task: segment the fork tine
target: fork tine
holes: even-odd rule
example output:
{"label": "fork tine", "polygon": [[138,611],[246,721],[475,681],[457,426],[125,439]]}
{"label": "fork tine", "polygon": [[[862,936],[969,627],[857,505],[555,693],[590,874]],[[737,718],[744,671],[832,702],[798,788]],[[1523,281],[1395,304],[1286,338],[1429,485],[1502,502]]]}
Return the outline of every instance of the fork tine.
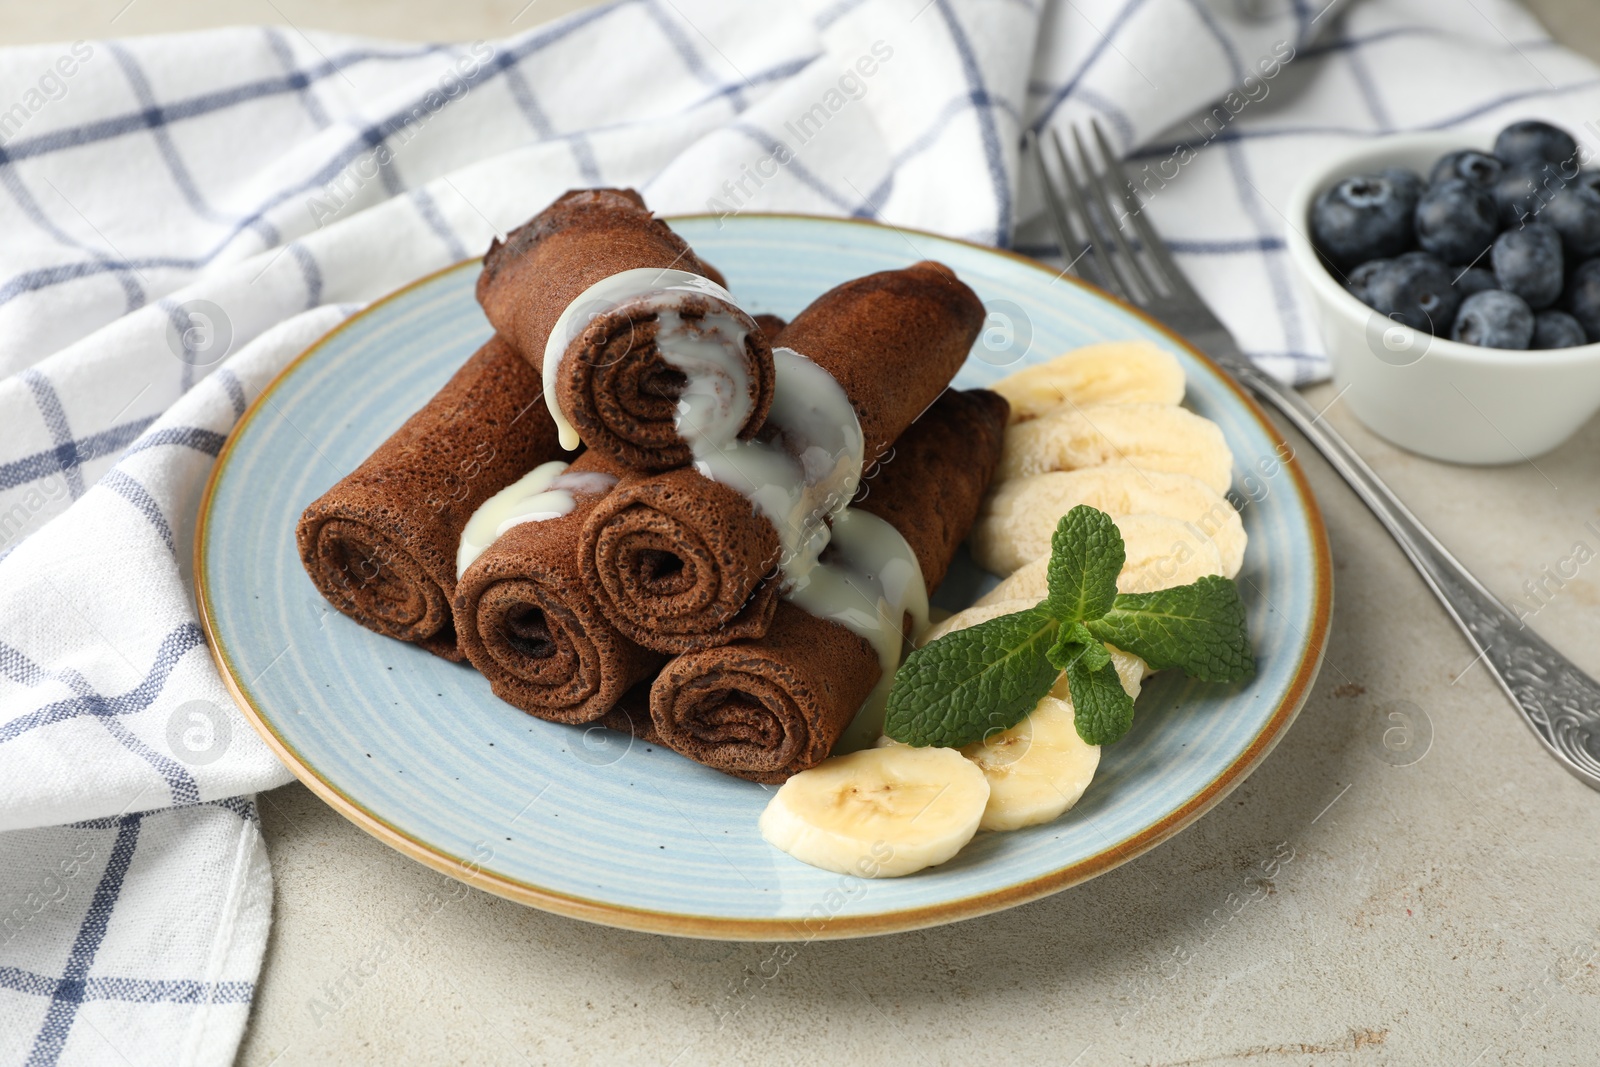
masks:
{"label": "fork tine", "polygon": [[1023,152],[1031,158],[1041,183],[1048,215],[1057,239],[1059,247],[1066,262],[1066,272],[1076,275],[1074,249],[1079,244],[1073,232],[1064,206],[1039,153],[1039,146],[1033,130],[1024,131],[1023,142]]}
{"label": "fork tine", "polygon": [[1087,198],[1074,170],[1069,162],[1056,131],[1050,130],[1050,137],[1064,184],[1070,195],[1073,205],[1084,222],[1088,243],[1084,256],[1096,256],[1096,272],[1099,276],[1098,283],[1105,290],[1127,300],[1131,292],[1114,264],[1109,247],[1104,242],[1090,212]]}
{"label": "fork tine", "polygon": [[[1160,294],[1124,233],[1118,216],[1117,203],[1084,143],[1079,126],[1074,126],[1072,132],[1075,148],[1082,162],[1090,186],[1095,195],[1113,239],[1140,291],[1146,296],[1143,300],[1135,298],[1136,303],[1145,303]],[[1115,156],[1108,156],[1105,161],[1108,167]],[[1120,179],[1122,174],[1118,171],[1113,173]]]}
{"label": "fork tine", "polygon": [[1091,127],[1107,165],[1121,181],[1116,183],[1134,228],[1157,269],[1155,272],[1169,294],[1200,300],[1185,276],[1172,257],[1166,245],[1143,215],[1143,205],[1132,191],[1132,184],[1125,169],[1118,160],[1097,118],[1091,121]]}
{"label": "fork tine", "polygon": [[1092,246],[1078,238],[1073,230],[1067,209],[1045,164],[1041,146],[1032,130],[1024,133],[1024,153],[1031,156],[1041,182],[1047,208],[1065,263],[1065,272],[1077,277],[1084,277],[1079,268],[1080,262],[1091,276],[1088,280],[1104,289],[1098,262],[1092,253]]}

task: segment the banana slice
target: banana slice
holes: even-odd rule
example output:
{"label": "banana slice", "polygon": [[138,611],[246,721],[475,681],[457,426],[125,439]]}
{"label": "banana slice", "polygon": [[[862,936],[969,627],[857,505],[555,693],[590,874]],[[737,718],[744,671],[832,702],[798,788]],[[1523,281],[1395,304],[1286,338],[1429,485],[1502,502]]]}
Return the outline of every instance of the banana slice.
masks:
{"label": "banana slice", "polygon": [[773,796],[758,821],[762,836],[771,844],[810,865],[843,874],[867,877],[900,877],[949,860],[974,836],[985,811],[991,788],[982,770],[954,749],[895,745],[862,750],[831,758],[788,779]]}
{"label": "banana slice", "polygon": [[1053,820],[1075,805],[1090,783],[1100,760],[1100,748],[1083,742],[1076,730],[1071,702],[1047,695],[1023,721],[994,737],[962,748],[961,752],[981,770],[989,785],[989,797],[978,827],[983,830],[1006,831]]}
{"label": "banana slice", "polygon": [[1070,401],[1076,405],[1133,403],[1178,404],[1185,392],[1185,374],[1175,355],[1147,341],[1117,341],[1089,345],[1068,352],[1048,362],[1020,370],[989,387],[1011,402],[1011,423],[1025,422]]}
{"label": "banana slice", "polygon": [[1125,462],[1139,469],[1192,475],[1220,494],[1231,487],[1233,456],[1218,425],[1175,404],[1129,404],[1069,405],[1007,430],[997,480]]}
{"label": "banana slice", "polygon": [[1216,545],[1224,577],[1238,574],[1247,540],[1239,515],[1230,503],[1206,485],[1189,475],[1140,470],[1120,464],[1065,472],[1051,472],[1003,482],[991,493],[971,536],[974,559],[986,570],[1004,576],[1050,551],[1051,537],[1061,516],[1080,503],[1095,507],[1115,518],[1135,514],[1157,514],[1191,523]]}
{"label": "banana slice", "polygon": [[[1119,593],[1147,592],[1189,584],[1203,576],[1223,574],[1221,560],[1215,544],[1190,523],[1158,515],[1138,514],[1114,519],[1124,543],[1125,562],[1116,582]],[[1048,554],[1022,566],[973,603],[973,607],[1009,600],[1025,600],[1036,603],[1047,595]]]}
{"label": "banana slice", "polygon": [[[918,641],[919,648],[951,632],[969,627],[1003,615],[1032,608],[1043,597],[999,601],[974,605],[929,628]],[[1152,673],[1145,661],[1135,655],[1108,644],[1106,648],[1111,654],[1113,664],[1125,689],[1133,699],[1137,699],[1144,678]],[[1052,695],[1069,700],[1064,671],[1052,690]]]}

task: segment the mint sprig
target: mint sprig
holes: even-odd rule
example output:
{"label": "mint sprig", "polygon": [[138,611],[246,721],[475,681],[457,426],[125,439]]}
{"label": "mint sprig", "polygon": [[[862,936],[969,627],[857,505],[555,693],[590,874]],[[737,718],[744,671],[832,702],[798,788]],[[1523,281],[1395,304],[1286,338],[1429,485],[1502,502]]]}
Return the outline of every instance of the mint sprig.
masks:
{"label": "mint sprig", "polygon": [[1052,549],[1047,571],[1048,593],[1046,604],[1061,622],[1073,622],[1099,618],[1110,610],[1117,595],[1116,581],[1125,561],[1125,549],[1118,529],[1108,514],[1086,506],[1077,506],[1061,519],[1052,537]]}
{"label": "mint sprig", "polygon": [[1134,702],[1122,685],[1119,675],[1107,654],[1104,662],[1097,667],[1091,666],[1086,656],[1065,667],[1074,709],[1075,729],[1087,744],[1106,745],[1121,739],[1132,726]]}
{"label": "mint sprig", "polygon": [[[1000,730],[1021,721],[1059,676],[1046,654],[1058,631],[1059,621],[1041,607],[1003,616],[949,634],[910,654],[897,672],[888,702],[886,731],[892,738],[917,746],[958,747],[982,738],[992,725],[975,712],[983,708]],[[896,710],[910,713],[897,720]]]}
{"label": "mint sprig", "polygon": [[1064,672],[1074,707],[1076,730],[1086,743],[1101,745],[1117,742],[1132,727],[1133,701],[1122,686],[1106,644],[1140,656],[1155,670],[1177,668],[1202,681],[1235,682],[1255,672],[1244,609],[1233,581],[1211,575],[1185,586],[1143,594],[1117,594],[1115,581],[1126,559],[1121,536],[1108,514],[1079,505],[1060,520],[1052,540],[1047,598],[1037,606],[948,634],[911,653],[897,673],[888,698],[885,731],[890,738],[916,746],[961,747],[1013,726],[1024,718]]}
{"label": "mint sprig", "polygon": [[1086,629],[1101,641],[1132,652],[1144,659],[1154,671],[1176,667],[1202,681],[1225,682],[1248,676],[1254,668],[1244,610],[1234,582],[1218,576],[1206,576],[1189,585],[1148,593],[1118,595],[1109,613],[1086,624]]}

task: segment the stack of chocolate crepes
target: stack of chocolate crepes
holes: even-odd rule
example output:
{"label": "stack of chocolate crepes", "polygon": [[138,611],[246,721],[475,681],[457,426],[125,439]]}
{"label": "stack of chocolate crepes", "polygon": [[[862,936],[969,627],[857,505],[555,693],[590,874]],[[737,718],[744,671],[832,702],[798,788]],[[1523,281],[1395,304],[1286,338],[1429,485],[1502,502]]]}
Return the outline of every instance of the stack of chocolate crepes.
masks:
{"label": "stack of chocolate crepes", "polygon": [[[866,638],[786,601],[779,532],[748,498],[698,472],[676,422],[687,379],[653,344],[667,314],[658,295],[599,304],[571,330],[563,312],[598,282],[630,270],[686,271],[721,284],[723,278],[627,189],[570,191],[487,253],[476,294],[497,334],[363,464],[307,508],[296,531],[302,560],[316,586],[339,610],[367,627],[478,668],[504,700],[547,721],[628,728],[720,771],[773,783],[824,760],[882,676],[878,654]],[[790,322],[750,316],[709,288],[670,294],[674,328],[711,332],[743,362],[740,439],[773,440],[774,346],[793,349],[833,375],[854,409],[864,438],[862,484],[853,505],[890,523],[911,546],[929,592],[937,586],[972,524],[1000,455],[1007,403],[993,392],[947,390],[977,336],[986,312],[975,294],[940,263],[924,262],[846,282],[818,298]],[[572,507],[564,515],[509,525],[458,574],[458,546],[471,515],[492,496],[551,460],[570,460]],[[548,405],[557,405],[583,444],[566,452]],[[547,348],[560,353],[547,377]]]}

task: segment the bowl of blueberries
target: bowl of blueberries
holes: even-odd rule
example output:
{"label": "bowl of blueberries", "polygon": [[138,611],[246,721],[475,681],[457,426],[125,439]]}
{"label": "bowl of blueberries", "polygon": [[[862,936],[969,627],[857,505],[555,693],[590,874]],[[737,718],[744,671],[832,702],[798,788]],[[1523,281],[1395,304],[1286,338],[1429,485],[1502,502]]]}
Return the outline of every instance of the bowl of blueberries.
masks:
{"label": "bowl of blueberries", "polygon": [[1488,464],[1523,461],[1558,446],[1600,408],[1600,170],[1588,167],[1594,153],[1557,126],[1530,120],[1511,124],[1491,139],[1458,132],[1381,137],[1311,174],[1299,185],[1290,208],[1289,251],[1317,313],[1339,395],[1368,427],[1395,444],[1426,456],[1461,463]]}

